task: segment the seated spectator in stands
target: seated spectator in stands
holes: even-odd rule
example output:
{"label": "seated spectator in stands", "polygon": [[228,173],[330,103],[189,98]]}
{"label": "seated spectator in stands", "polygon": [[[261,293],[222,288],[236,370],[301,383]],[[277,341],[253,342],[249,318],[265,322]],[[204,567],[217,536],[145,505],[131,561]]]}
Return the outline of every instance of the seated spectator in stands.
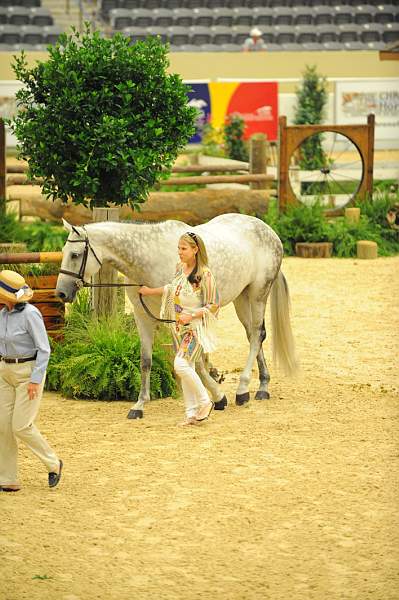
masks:
{"label": "seated spectator in stands", "polygon": [[266,45],[262,38],[262,33],[256,26],[250,30],[250,36],[245,41],[243,45],[243,51],[262,51],[266,50]]}

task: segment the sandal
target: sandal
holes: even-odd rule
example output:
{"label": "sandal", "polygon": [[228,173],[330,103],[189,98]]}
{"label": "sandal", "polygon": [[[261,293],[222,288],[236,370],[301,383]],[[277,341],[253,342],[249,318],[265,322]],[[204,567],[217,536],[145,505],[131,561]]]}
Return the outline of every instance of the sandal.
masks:
{"label": "sandal", "polygon": [[205,405],[200,408],[196,416],[196,421],[200,422],[208,418],[211,412],[214,407],[214,403],[211,401],[210,403]]}

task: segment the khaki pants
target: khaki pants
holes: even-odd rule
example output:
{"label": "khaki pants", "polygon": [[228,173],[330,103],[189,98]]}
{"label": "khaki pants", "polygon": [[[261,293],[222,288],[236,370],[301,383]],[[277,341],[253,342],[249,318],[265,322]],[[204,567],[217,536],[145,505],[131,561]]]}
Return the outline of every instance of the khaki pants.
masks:
{"label": "khaki pants", "polygon": [[59,466],[59,459],[33,423],[38,413],[44,385],[44,379],[34,400],[29,399],[27,388],[29,383],[34,361],[17,364],[10,364],[0,361],[0,486],[18,484],[17,477],[17,464],[18,440],[22,440],[25,444],[47,467],[48,472],[58,472]]}

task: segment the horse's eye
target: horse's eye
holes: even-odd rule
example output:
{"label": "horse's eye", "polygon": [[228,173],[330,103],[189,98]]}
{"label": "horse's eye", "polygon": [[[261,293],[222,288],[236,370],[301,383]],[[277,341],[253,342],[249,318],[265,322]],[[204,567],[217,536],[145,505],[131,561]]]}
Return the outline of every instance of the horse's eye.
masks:
{"label": "horse's eye", "polygon": [[72,259],[77,259],[79,257],[79,253],[74,252],[72,253],[71,254]]}

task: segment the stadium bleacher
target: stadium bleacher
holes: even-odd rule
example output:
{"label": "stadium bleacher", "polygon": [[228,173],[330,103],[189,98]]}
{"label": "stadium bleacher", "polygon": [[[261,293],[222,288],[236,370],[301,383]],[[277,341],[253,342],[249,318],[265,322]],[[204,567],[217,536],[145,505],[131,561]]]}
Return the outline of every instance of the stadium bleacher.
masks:
{"label": "stadium bleacher", "polygon": [[[268,51],[289,50],[293,51],[350,50],[378,50],[398,40],[399,0],[367,0],[364,5],[358,0],[237,0],[98,0],[98,7],[102,22],[108,36],[118,31],[129,37],[132,43],[152,35],[159,35],[164,42],[169,42],[173,51],[240,51],[250,29],[255,26],[261,29]],[[0,0],[0,49],[43,49],[47,44],[55,42],[61,31],[49,10],[42,6],[41,0]]]}
{"label": "stadium bleacher", "polygon": [[171,44],[171,51],[204,50],[220,50],[239,51],[251,28],[255,26],[261,28],[268,50],[276,51],[281,50],[381,50],[387,42],[398,39],[396,25],[399,21],[399,4],[393,0],[368,0],[365,5],[356,0],[319,0],[315,3],[308,0],[270,0],[263,2],[256,0],[183,0],[179,2],[161,0],[102,0],[101,9],[103,18],[110,24],[112,31],[120,31],[132,38],[132,43],[158,33]]}

